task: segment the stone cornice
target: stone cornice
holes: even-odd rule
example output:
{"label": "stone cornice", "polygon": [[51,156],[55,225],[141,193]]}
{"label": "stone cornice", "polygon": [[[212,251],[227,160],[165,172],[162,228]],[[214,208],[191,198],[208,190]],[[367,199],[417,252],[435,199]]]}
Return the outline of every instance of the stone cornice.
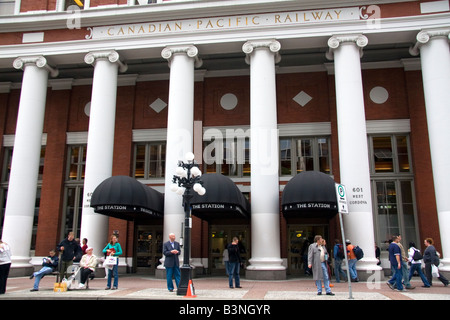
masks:
{"label": "stone cornice", "polygon": [[[181,16],[186,17],[197,17],[195,18],[214,16],[220,11],[220,16],[229,14],[238,15],[250,12],[255,13],[278,11],[282,5],[284,10],[304,10],[336,7],[336,1],[328,0],[274,0],[235,0],[233,1],[210,1],[206,6],[203,1],[193,2],[168,2],[156,4],[130,6],[126,5],[95,7],[80,11],[82,27],[108,25],[113,21],[118,24],[122,24],[165,19],[177,19]],[[0,31],[5,32],[15,32],[57,29],[66,28],[67,20],[71,18],[71,13],[60,12],[54,11],[33,11],[10,16],[0,17]],[[374,0],[361,0],[356,2],[352,0],[341,0],[338,7],[361,6],[373,5]],[[375,4],[410,2],[412,0],[378,0]]]}

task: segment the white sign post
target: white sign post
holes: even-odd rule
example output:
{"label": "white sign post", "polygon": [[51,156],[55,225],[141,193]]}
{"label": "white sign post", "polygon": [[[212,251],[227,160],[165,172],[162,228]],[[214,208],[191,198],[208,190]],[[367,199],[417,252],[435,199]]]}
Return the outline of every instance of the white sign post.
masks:
{"label": "white sign post", "polygon": [[347,251],[345,243],[345,236],[343,224],[342,214],[349,215],[347,203],[345,186],[341,184],[335,184],[336,190],[336,196],[337,200],[339,217],[343,244],[345,263],[347,271],[347,278],[349,289],[349,299],[353,299],[352,294],[351,280],[348,261]]}

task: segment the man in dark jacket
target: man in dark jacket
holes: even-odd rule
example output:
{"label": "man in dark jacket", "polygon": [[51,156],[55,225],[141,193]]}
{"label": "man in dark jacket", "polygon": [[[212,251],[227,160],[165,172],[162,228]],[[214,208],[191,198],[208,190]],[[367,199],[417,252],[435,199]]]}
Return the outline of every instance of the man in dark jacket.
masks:
{"label": "man in dark jacket", "polygon": [[51,250],[48,257],[44,258],[43,261],[41,270],[38,271],[33,273],[30,277],[30,279],[36,278],[35,279],[34,286],[32,287],[34,288],[29,291],[38,291],[39,289],[39,284],[41,279],[46,275],[51,273],[57,269],[59,260],[58,256],[56,256],[56,254],[55,250]]}
{"label": "man in dark jacket", "polygon": [[81,248],[78,244],[74,239],[74,233],[69,231],[67,238],[61,241],[61,243],[56,247],[61,254],[60,276],[60,280],[67,276],[67,269],[72,265],[74,260],[81,250]]}
{"label": "man in dark jacket", "polygon": [[165,257],[164,266],[166,269],[167,286],[169,291],[173,292],[174,288],[172,278],[174,276],[177,289],[179,284],[180,280],[179,255],[181,250],[179,242],[175,241],[175,234],[171,233],[169,236],[169,240],[163,244],[163,253]]}
{"label": "man in dark jacket", "polygon": [[239,277],[241,259],[240,254],[240,250],[238,244],[238,238],[233,236],[233,240],[231,244],[229,244],[227,248],[229,257],[228,265],[229,267],[228,273],[229,277],[229,287],[233,289],[233,276],[235,280],[235,287],[237,288],[241,288],[240,283],[240,275]]}

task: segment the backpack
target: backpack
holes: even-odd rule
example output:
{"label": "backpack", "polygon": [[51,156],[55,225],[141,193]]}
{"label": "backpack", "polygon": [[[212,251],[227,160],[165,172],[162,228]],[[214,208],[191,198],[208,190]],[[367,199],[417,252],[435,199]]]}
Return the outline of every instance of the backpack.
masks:
{"label": "backpack", "polygon": [[345,256],[344,249],[342,244],[337,244],[338,249],[337,254],[336,253],[337,258],[341,259],[341,260],[345,258]]}
{"label": "backpack", "polygon": [[362,259],[364,255],[363,250],[358,246],[354,246],[353,249],[353,251],[357,259],[358,260]]}
{"label": "backpack", "polygon": [[414,249],[414,253],[412,257],[412,260],[417,261],[418,261],[422,259],[423,259],[423,255],[419,252],[421,251],[415,250]]}

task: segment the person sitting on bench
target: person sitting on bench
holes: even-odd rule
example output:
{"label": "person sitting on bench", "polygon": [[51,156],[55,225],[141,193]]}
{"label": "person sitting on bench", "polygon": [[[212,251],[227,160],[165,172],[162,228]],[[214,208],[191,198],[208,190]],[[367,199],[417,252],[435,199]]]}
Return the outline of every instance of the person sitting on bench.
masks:
{"label": "person sitting on bench", "polygon": [[89,246],[86,250],[86,254],[81,258],[80,263],[80,279],[79,288],[85,288],[86,286],[85,284],[90,274],[95,271],[95,268],[97,264],[97,258],[93,253],[93,248]]}
{"label": "person sitting on bench", "polygon": [[49,255],[49,256],[43,259],[42,268],[38,271],[33,273],[30,277],[30,279],[36,278],[34,284],[33,288],[29,291],[38,291],[39,289],[39,284],[41,280],[45,275],[50,274],[56,270],[58,266],[59,260],[58,256],[56,256],[56,254],[55,250],[50,250]]}

